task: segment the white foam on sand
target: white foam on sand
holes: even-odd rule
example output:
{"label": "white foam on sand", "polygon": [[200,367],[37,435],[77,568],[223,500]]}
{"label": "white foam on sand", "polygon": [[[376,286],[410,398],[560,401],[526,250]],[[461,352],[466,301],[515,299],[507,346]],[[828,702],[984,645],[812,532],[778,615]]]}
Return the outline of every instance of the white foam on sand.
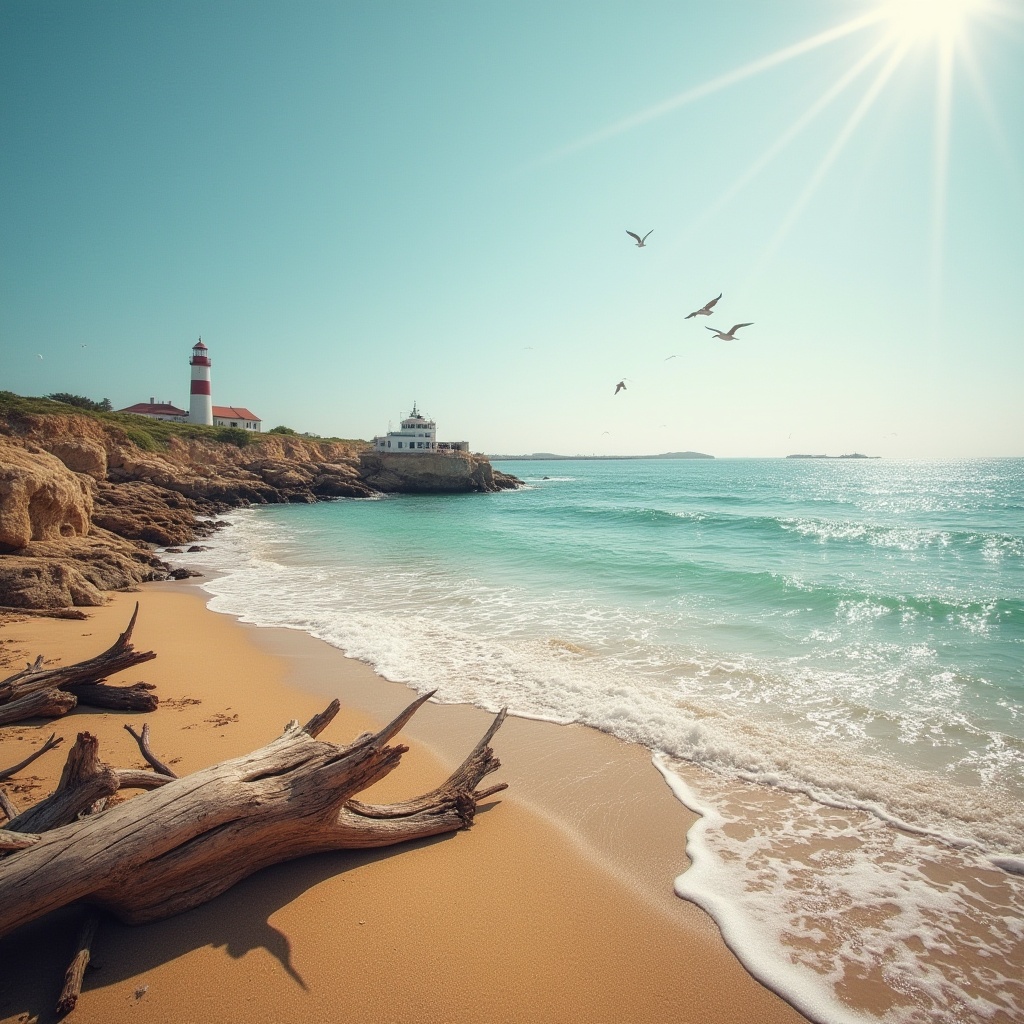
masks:
{"label": "white foam on sand", "polygon": [[656,755],[654,761],[679,800],[701,817],[688,836],[689,869],[675,880],[676,893],[704,908],[717,922],[725,939],[750,972],[815,1021],[825,1024],[862,1024],[867,1020],[898,1024],[1024,1020],[1024,879],[998,869],[988,858],[970,849],[955,849],[927,837],[909,834],[863,812],[827,809],[805,797],[733,782]]}
{"label": "white foam on sand", "polygon": [[[261,625],[301,629],[372,665],[378,673],[449,702],[469,702],[491,711],[507,705],[513,714],[565,723],[578,721],[662,753],[655,760],[682,801],[703,816],[687,841],[693,866],[676,881],[676,892],[708,910],[747,969],[815,1021],[854,1024],[872,1020],[895,1024],[1024,1020],[1024,873],[1024,804],[999,786],[958,784],[949,774],[912,767],[866,751],[851,688],[801,669],[775,679],[762,666],[739,659],[729,663],[693,647],[685,660],[658,661],[663,651],[647,642],[645,621],[560,594],[525,602],[515,587],[452,579],[426,566],[390,565],[385,573],[360,573],[359,567],[328,565],[278,520],[240,513],[236,529],[216,536],[202,559],[225,573],[205,584],[213,608]],[[771,721],[759,714],[758,702],[784,708],[787,685],[797,690],[800,707],[821,709],[814,732],[803,722]],[[994,737],[990,755],[1007,758],[1005,776],[1014,777],[1022,750],[1012,737]],[[912,739],[897,709],[891,717],[902,743]]]}

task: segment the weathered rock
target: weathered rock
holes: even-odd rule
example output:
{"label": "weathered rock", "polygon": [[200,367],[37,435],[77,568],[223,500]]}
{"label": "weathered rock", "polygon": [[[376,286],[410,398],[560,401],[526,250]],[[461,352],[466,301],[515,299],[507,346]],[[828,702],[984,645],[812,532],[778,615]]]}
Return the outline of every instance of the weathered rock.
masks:
{"label": "weathered rock", "polygon": [[125,538],[142,541],[164,547],[185,544],[197,534],[196,516],[206,510],[202,504],[177,492],[139,481],[127,481],[121,484],[100,483],[96,486],[92,519],[94,524]]}
{"label": "weathered rock", "polygon": [[57,458],[34,445],[23,446],[0,436],[0,551],[13,551],[23,548],[32,541],[84,535],[89,531],[92,502],[89,487]]}
{"label": "weathered rock", "polygon": [[0,561],[0,602],[11,607],[42,608],[58,608],[72,606],[99,606],[106,603],[102,593],[85,577],[72,561],[30,557],[7,556]]}
{"label": "weathered rock", "polygon": [[286,490],[293,490],[297,488],[308,487],[314,477],[314,471],[310,466],[301,464],[297,465],[277,460],[267,460],[247,467],[259,475],[264,482],[276,488]]}
{"label": "weathered rock", "polygon": [[489,492],[517,486],[515,479],[495,472],[486,458],[464,452],[438,452],[409,454],[367,452],[360,455],[360,476],[365,483],[378,490],[389,493],[444,493]]}
{"label": "weathered rock", "polygon": [[107,453],[105,447],[91,438],[54,441],[45,447],[73,472],[85,474],[98,481],[105,480],[107,475]]}
{"label": "weathered rock", "polygon": [[169,578],[178,581],[190,578],[202,576],[200,572],[183,567],[179,567],[171,570],[168,574]]}
{"label": "weathered rock", "polygon": [[0,557],[0,604],[14,607],[51,608],[74,606],[98,606],[105,603],[102,591],[135,589],[140,583],[166,578],[168,566],[157,558],[148,547],[135,544],[95,527],[87,537],[35,542],[11,554]]}
{"label": "weathered rock", "polygon": [[25,438],[54,455],[74,472],[86,474],[99,481],[106,478],[108,452],[121,442],[128,444],[127,437],[120,430],[113,436],[95,418],[69,413],[45,416],[29,414],[15,414],[7,417],[0,427],[0,433]]}
{"label": "weathered rock", "polygon": [[312,492],[319,497],[340,497],[361,498],[373,496],[376,492],[360,479],[357,468],[351,464],[321,464],[312,482]]}

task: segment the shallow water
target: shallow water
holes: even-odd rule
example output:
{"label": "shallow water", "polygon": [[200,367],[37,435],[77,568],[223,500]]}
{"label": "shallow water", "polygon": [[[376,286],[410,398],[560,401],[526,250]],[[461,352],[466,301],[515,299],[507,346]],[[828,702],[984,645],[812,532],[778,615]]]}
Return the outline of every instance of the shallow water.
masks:
{"label": "shallow water", "polygon": [[[239,513],[203,559],[225,574],[210,582],[213,607],[261,624],[302,628],[418,689],[438,688],[438,698],[591,725],[653,749],[685,801],[707,813],[689,842],[696,865],[676,883],[681,895],[707,906],[752,971],[819,1020],[863,1019],[853,1005],[892,1021],[1023,1018],[1024,878],[1007,871],[1024,861],[1024,460],[933,462],[761,460],[521,462],[496,465],[527,480],[528,489],[491,495],[404,497],[256,509]],[[743,826],[761,808],[755,835]]]}

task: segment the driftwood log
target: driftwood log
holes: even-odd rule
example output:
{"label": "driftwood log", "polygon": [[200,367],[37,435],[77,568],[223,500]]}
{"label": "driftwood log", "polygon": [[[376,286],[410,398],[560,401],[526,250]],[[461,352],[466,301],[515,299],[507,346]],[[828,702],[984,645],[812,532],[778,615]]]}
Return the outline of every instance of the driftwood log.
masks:
{"label": "driftwood log", "polygon": [[0,727],[30,718],[40,717],[45,718],[54,718],[63,716],[75,708],[79,702],[77,695],[55,688],[35,691],[6,704],[0,704]]}
{"label": "driftwood log", "polygon": [[64,984],[56,1008],[58,1014],[62,1016],[71,1012],[75,1007],[81,992],[85,972],[91,958],[91,947],[99,922],[99,915],[91,912],[87,915],[80,931],[76,945],[76,952],[66,971]]}
{"label": "driftwood log", "polygon": [[[99,762],[97,741],[83,733],[71,751],[57,792],[0,830],[0,861],[0,937],[60,907],[81,901],[129,923],[155,921],[201,905],[262,867],[327,850],[381,847],[470,827],[479,801],[506,788],[504,783],[478,790],[481,780],[501,765],[488,744],[505,717],[503,710],[461,766],[438,788],[415,799],[385,806],[360,803],[355,796],[393,770],[408,747],[388,744],[430,695],[419,698],[380,732],[362,735],[345,747],[316,739],[340,710],[337,700],[303,727],[292,721],[280,737],[255,752],[179,778],[139,770],[130,778]],[[137,784],[144,775],[159,787],[96,813],[79,816],[126,783]]]}
{"label": "driftwood log", "polygon": [[44,667],[42,654],[24,669],[0,682],[0,726],[35,717],[56,717],[68,713],[78,704],[117,710],[148,712],[157,708],[158,700],[151,684],[141,682],[128,686],[111,686],[101,682],[110,675],[155,658],[155,652],[136,652],[130,640],[139,614],[139,606],[137,602],[129,625],[109,649],[94,657],[68,666]]}
{"label": "driftwood log", "polygon": [[152,691],[155,684],[138,682],[129,686],[119,686],[102,683],[90,684],[78,684],[67,687],[67,691],[76,698],[80,705],[96,707],[113,710],[127,710],[146,713],[156,710],[160,700]]}
{"label": "driftwood log", "polygon": [[137,652],[130,641],[138,617],[139,607],[137,602],[128,627],[109,649],[90,659],[67,666],[43,667],[43,659],[41,655],[24,669],[0,682],[0,704],[5,704],[40,690],[51,689],[66,689],[77,684],[96,684],[115,673],[156,658],[155,652]]}
{"label": "driftwood log", "polygon": [[4,790],[0,788],[0,807],[6,819],[11,820],[15,819],[19,813],[16,807],[11,801]]}
{"label": "driftwood log", "polygon": [[144,723],[140,734],[129,724],[125,724],[124,728],[136,741],[143,757],[153,768],[155,772],[170,778],[177,778],[176,773],[167,765],[156,757],[150,746],[150,729],[148,723]]}

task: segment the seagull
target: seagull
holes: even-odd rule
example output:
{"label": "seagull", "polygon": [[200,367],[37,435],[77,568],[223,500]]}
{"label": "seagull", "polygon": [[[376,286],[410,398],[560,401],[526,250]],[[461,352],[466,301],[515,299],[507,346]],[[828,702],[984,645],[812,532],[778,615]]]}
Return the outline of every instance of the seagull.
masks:
{"label": "seagull", "polygon": [[711,315],[712,309],[721,298],[722,294],[721,292],[719,296],[711,300],[703,307],[689,314],[684,318],[688,319],[700,315]]}
{"label": "seagull", "polygon": [[37,354],[38,358],[38,359],[43,360],[44,358],[42,354]]}
{"label": "seagull", "polygon": [[625,382],[620,380],[615,387],[614,395],[617,395],[620,390],[627,390]]}
{"label": "seagull", "polygon": [[635,239],[637,247],[645,247],[646,238],[652,233],[653,229],[650,230],[642,238],[637,234],[631,231],[625,231],[628,235]]}
{"label": "seagull", "polygon": [[731,341],[736,340],[735,332],[742,327],[751,326],[753,322],[736,324],[727,332],[722,332],[713,327],[708,326],[705,328],[715,333],[714,336],[722,340]]}
{"label": "seagull", "polygon": [[664,359],[663,361],[668,361],[677,357],[678,354],[672,354]]}

